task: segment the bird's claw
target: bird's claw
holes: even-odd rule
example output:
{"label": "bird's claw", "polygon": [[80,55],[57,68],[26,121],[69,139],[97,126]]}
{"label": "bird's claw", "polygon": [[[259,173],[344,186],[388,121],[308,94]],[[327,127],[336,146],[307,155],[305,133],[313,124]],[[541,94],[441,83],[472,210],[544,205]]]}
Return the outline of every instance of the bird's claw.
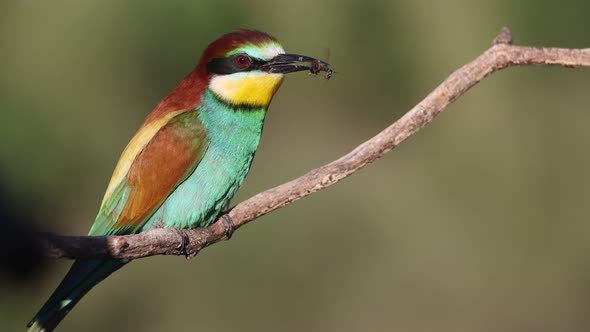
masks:
{"label": "bird's claw", "polygon": [[187,234],[184,229],[179,229],[175,228],[178,232],[180,236],[181,240],[179,245],[175,248],[178,249],[188,260],[189,255],[186,249],[186,245],[188,244],[189,240],[189,238]]}
{"label": "bird's claw", "polygon": [[233,233],[235,229],[234,230],[234,226],[230,216],[228,214],[224,214],[220,218],[224,225],[226,230],[226,235],[225,233],[226,240],[232,239],[231,238]]}

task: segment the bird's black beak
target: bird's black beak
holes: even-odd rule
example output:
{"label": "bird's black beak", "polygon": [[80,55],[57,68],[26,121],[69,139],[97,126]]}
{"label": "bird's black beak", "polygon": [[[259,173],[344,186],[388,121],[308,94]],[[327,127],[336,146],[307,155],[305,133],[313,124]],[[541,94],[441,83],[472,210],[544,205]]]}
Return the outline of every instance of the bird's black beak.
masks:
{"label": "bird's black beak", "polygon": [[294,72],[309,70],[311,73],[316,74],[322,71],[331,72],[331,70],[328,63],[311,57],[294,54],[280,54],[263,64],[260,69],[270,73],[280,73],[284,74]]}

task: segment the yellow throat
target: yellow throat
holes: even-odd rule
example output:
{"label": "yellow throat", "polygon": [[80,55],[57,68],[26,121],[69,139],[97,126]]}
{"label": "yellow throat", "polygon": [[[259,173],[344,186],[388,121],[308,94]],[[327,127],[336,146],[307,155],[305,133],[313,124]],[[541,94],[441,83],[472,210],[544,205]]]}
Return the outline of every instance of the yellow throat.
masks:
{"label": "yellow throat", "polygon": [[282,83],[283,78],[283,74],[270,73],[259,71],[253,71],[249,72],[237,73],[231,75],[215,76],[211,79],[209,86],[210,90],[216,94],[220,98],[227,103],[235,105],[247,105],[267,108],[271,101],[275,93]]}

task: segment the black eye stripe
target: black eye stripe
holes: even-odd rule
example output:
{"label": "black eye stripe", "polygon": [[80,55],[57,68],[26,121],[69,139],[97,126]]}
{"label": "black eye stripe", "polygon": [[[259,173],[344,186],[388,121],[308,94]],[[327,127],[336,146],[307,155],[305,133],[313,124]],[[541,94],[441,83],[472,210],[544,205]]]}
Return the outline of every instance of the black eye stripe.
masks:
{"label": "black eye stripe", "polygon": [[[259,68],[267,62],[259,59],[249,57],[245,54],[237,54],[228,57],[218,58],[214,58],[209,61],[207,65],[207,73],[212,74],[225,75],[240,72],[244,72],[254,70]],[[237,63],[237,58],[241,56],[247,56],[251,60],[249,66],[240,67]]]}

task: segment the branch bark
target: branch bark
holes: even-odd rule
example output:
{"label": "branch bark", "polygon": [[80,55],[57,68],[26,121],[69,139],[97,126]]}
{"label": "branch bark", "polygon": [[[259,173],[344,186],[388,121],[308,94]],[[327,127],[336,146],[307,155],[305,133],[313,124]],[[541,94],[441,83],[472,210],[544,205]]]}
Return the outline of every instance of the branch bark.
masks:
{"label": "branch bark", "polygon": [[[495,38],[491,47],[475,59],[454,72],[425,98],[397,121],[372,138],[337,160],[313,170],[298,178],[258,194],[240,203],[227,214],[235,229],[272,211],[292,203],[329,186],[347,177],[385,154],[427,125],[449,105],[490,74],[505,68],[517,65],[557,65],[567,67],[590,66],[590,49],[541,48],[512,45],[512,37],[508,28],[504,27]],[[141,234],[131,235],[98,237],[80,236],[61,236],[42,233],[41,238],[46,249],[45,255],[52,258],[121,258],[133,259],[155,255],[181,255],[185,254],[178,248],[184,236],[176,229],[155,229]],[[226,226],[220,219],[206,229],[185,230],[186,250],[193,257],[204,248],[224,239],[226,234]]]}

